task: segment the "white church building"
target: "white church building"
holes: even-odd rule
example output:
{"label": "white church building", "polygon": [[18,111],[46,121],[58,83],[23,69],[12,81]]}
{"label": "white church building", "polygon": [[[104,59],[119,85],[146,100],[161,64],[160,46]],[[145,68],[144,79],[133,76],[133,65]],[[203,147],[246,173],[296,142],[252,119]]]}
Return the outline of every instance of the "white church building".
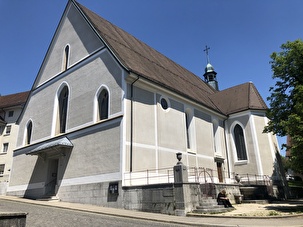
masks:
{"label": "white church building", "polygon": [[[203,80],[123,30],[73,0],[69,0],[45,56],[29,95],[28,99],[18,120],[19,130],[7,194],[24,197],[39,198],[49,195],[54,195],[64,201],[77,202],[116,207],[128,207],[125,192],[128,187],[173,182],[172,171],[177,161],[175,153],[182,153],[182,161],[189,169],[189,181],[197,182],[206,181],[202,173],[207,173],[213,183],[222,184],[233,184],[235,173],[241,176],[256,175],[272,179],[276,177],[276,153],[279,152],[276,137],[262,132],[267,123],[266,112],[267,107],[254,84],[250,82],[219,91],[215,70],[209,63],[206,67]],[[200,173],[195,175],[194,170]]]}

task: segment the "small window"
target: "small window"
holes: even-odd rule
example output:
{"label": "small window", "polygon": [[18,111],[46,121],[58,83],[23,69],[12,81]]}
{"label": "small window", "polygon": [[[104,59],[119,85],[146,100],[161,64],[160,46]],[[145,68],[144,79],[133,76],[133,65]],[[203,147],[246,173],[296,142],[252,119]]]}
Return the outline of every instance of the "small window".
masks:
{"label": "small window", "polygon": [[63,70],[67,70],[67,69],[69,65],[69,61],[70,49],[69,45],[66,45],[65,49],[64,50],[63,66]]}
{"label": "small window", "polygon": [[160,100],[160,104],[163,110],[169,111],[168,110],[170,107],[170,103],[168,99],[164,97],[161,97]]}
{"label": "small window", "polygon": [[4,174],[5,164],[0,164],[0,175],[3,175]]}
{"label": "small window", "polygon": [[26,131],[27,129],[26,139],[26,143],[28,146],[31,142],[32,132],[32,121],[30,121],[27,126],[27,127]]}
{"label": "small window", "polygon": [[14,111],[9,111],[8,113],[8,117],[13,117],[14,113]]}
{"label": "small window", "polygon": [[99,95],[98,100],[99,117],[99,120],[103,120],[108,118],[109,102],[109,95],[107,90],[105,89],[103,89]]}
{"label": "small window", "polygon": [[3,153],[7,153],[8,149],[9,143],[4,143],[3,146],[2,151]]}
{"label": "small window", "polygon": [[11,125],[8,125],[6,128],[6,135],[9,135],[11,132]]}
{"label": "small window", "polygon": [[168,103],[166,99],[165,98],[161,98],[160,104],[161,102],[161,107],[165,110],[169,109],[168,108]]}

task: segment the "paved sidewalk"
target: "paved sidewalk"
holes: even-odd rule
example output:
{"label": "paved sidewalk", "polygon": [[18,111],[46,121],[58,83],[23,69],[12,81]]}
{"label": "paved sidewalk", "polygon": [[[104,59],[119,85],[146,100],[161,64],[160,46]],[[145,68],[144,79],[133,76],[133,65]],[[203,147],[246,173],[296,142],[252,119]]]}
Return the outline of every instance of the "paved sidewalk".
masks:
{"label": "paved sidewalk", "polygon": [[[176,224],[181,224],[185,226],[261,226],[303,226],[303,214],[283,216],[268,216],[264,217],[256,216],[249,217],[247,216],[232,216],[232,213],[228,217],[228,212],[224,215],[197,215],[188,217],[184,217],[160,214],[118,209],[84,204],[72,203],[57,201],[40,201],[8,196],[0,196],[0,199],[28,203],[45,206],[57,207],[82,211],[109,215],[123,217],[132,218]],[[263,205],[242,204],[236,205],[236,210],[234,212],[242,213],[246,211],[249,211],[256,206],[266,209],[270,207],[274,209],[285,205],[277,204],[261,204]],[[303,200],[299,201],[292,201],[289,203],[284,203],[302,208],[303,204]],[[5,212],[2,209],[1,212]]]}

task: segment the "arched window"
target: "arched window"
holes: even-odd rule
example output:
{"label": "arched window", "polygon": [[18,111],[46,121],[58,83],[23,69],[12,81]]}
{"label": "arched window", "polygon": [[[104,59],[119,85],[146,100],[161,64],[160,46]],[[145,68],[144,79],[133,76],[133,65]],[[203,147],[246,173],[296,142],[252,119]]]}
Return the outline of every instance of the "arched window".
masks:
{"label": "arched window", "polygon": [[244,135],[242,127],[238,124],[234,127],[234,135],[235,145],[237,153],[237,157],[239,161],[242,160],[247,160],[247,154],[246,150],[245,141]]}
{"label": "arched window", "polygon": [[63,64],[63,71],[64,71],[68,68],[69,60],[70,49],[69,45],[66,45],[65,49],[64,49]]}
{"label": "arched window", "polygon": [[98,97],[98,110],[99,120],[107,119],[108,118],[109,106],[109,95],[107,89],[103,89],[100,93]]}
{"label": "arched window", "polygon": [[219,135],[220,137],[219,132],[219,123],[217,119],[213,119],[212,121],[213,125],[213,132],[214,144],[214,148],[215,152],[219,152],[220,150],[220,140]]}
{"label": "arched window", "polygon": [[32,132],[32,121],[29,121],[26,128],[26,141],[25,141],[28,146],[31,142]]}
{"label": "arched window", "polygon": [[191,150],[192,153],[195,149],[195,138],[194,131],[193,114],[193,110],[188,108],[188,109],[185,110],[185,117],[186,135],[187,149]]}
{"label": "arched window", "polygon": [[187,146],[188,150],[189,149],[191,148],[190,133],[190,117],[188,113],[185,113],[186,127],[187,144]]}
{"label": "arched window", "polygon": [[68,100],[69,95],[69,91],[67,86],[64,86],[61,91],[58,97],[58,108],[59,106],[58,115],[58,120],[59,125],[58,130],[59,128],[59,133],[65,133],[66,129],[67,114]]}

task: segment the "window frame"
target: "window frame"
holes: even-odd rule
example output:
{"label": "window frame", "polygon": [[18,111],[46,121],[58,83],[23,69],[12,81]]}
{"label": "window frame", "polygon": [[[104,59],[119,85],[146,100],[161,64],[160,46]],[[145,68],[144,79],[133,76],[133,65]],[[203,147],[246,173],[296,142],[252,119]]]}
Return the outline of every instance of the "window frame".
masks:
{"label": "window frame", "polygon": [[[243,125],[239,122],[234,122],[234,123],[231,128],[233,142],[234,158],[236,164],[244,164],[248,163],[249,159],[247,145],[245,131]],[[242,130],[242,136],[243,140],[242,140],[241,144],[237,144],[237,138],[235,132],[236,127]],[[244,146],[244,150],[238,150],[239,146],[243,148]],[[240,156],[243,156],[247,159],[239,159]]]}
{"label": "window frame", "polygon": [[68,126],[67,128],[68,122],[68,116],[71,93],[71,90],[67,82],[63,81],[65,82],[62,82],[58,89],[54,98],[53,116],[52,125],[52,130],[51,135],[54,136],[58,135],[63,134],[60,129],[60,97],[61,93],[65,87],[66,87],[68,91],[67,104],[66,114],[65,131],[64,133],[66,133]]}
{"label": "window frame", "polygon": [[5,135],[10,135],[11,134],[12,126],[11,125],[7,125],[5,129]]}
{"label": "window frame", "polygon": [[[94,102],[94,110],[93,119],[95,123],[98,122],[103,121],[109,119],[110,115],[110,106],[111,94],[109,88],[105,85],[101,85],[97,91],[95,95]],[[100,110],[102,110],[101,106],[100,105],[100,97],[102,93],[105,90],[107,93],[107,111],[105,111],[107,116],[106,117],[101,119],[101,115]]]}
{"label": "window frame", "polygon": [[1,153],[6,154],[8,152],[9,144],[10,143],[5,142],[7,143],[3,143]]}
{"label": "window frame", "polygon": [[8,117],[13,117],[14,115],[14,111],[12,110],[8,112]]}
{"label": "window frame", "polygon": [[67,44],[64,49],[63,52],[63,56],[62,67],[62,71],[66,71],[69,67],[70,55],[70,49],[71,49],[69,44]]}
{"label": "window frame", "polygon": [[[163,111],[168,112],[170,110],[171,106],[171,104],[169,98],[165,97],[166,96],[161,96],[159,99],[159,103]],[[162,100],[164,100],[166,103],[166,107],[163,106]]]}
{"label": "window frame", "polygon": [[0,164],[0,176],[3,176],[4,174],[5,168],[5,164]]}
{"label": "window frame", "polygon": [[27,145],[30,145],[32,140],[33,128],[33,124],[32,120],[29,120],[27,124],[26,125],[25,141],[26,146]]}
{"label": "window frame", "polygon": [[68,105],[69,99],[69,91],[68,86],[64,85],[60,91],[58,98],[58,113],[59,129],[59,134],[65,133],[66,132],[67,120]]}
{"label": "window frame", "polygon": [[196,142],[195,131],[194,114],[194,110],[191,108],[185,108],[184,114],[185,124],[186,142],[186,146],[187,152],[196,154]]}
{"label": "window frame", "polygon": [[102,89],[98,96],[98,115],[99,121],[105,120],[108,119],[109,113],[108,115],[109,109],[109,93],[107,89]]}

